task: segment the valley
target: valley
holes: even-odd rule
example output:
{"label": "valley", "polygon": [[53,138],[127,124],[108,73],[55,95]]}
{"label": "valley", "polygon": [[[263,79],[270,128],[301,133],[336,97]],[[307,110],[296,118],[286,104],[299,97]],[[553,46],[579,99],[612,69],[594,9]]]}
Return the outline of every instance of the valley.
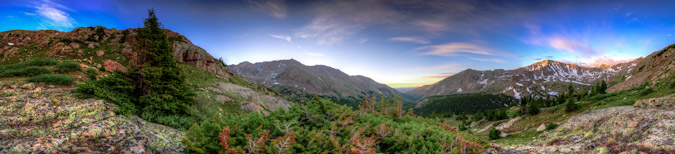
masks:
{"label": "valley", "polygon": [[[443,62],[464,63],[425,67],[407,62],[388,63],[392,59],[367,57],[372,53],[358,53],[364,59],[349,57],[353,65],[304,65],[316,62],[305,58],[295,59],[270,53],[233,64],[224,61],[259,50],[244,51],[218,58],[222,53],[201,48],[194,33],[177,33],[184,28],[169,29],[177,23],[169,17],[160,19],[154,9],[150,9],[138,28],[117,29],[100,26],[73,28],[69,31],[45,30],[9,30],[0,33],[0,153],[289,153],[336,153],[365,154],[388,153],[624,153],[675,153],[675,43],[637,58],[615,61],[593,67],[587,63],[537,58],[526,58],[499,50],[466,43],[449,43],[442,45],[416,37],[397,37],[383,40],[418,44],[405,54],[448,57],[472,54],[463,60],[499,63],[494,65],[442,59]],[[360,47],[340,48],[340,52],[331,53],[308,46],[296,45],[314,36],[295,29],[297,36],[293,37],[268,33],[264,35],[286,44],[278,52],[291,48],[318,60],[350,52],[344,49],[372,49],[368,41],[377,45],[391,44],[393,48],[406,47],[400,44],[364,39],[358,41]],[[377,82],[386,77],[416,84],[427,83],[427,79],[438,78],[438,71],[459,70],[443,78],[417,87],[390,87],[392,82]],[[510,60],[474,58],[475,55],[509,58],[528,63],[519,65]],[[349,73],[360,69],[374,71],[372,78]],[[562,45],[583,46],[578,44],[552,41],[553,49],[566,50]],[[321,19],[309,29],[328,29]],[[421,24],[427,28],[442,27],[426,21]],[[373,67],[359,66],[365,58]],[[407,10],[417,10],[406,5],[396,5]],[[362,19],[368,16],[357,16],[360,22],[375,21]],[[249,42],[247,34],[236,38]],[[348,33],[343,31],[329,31],[334,35]],[[343,40],[332,34],[328,40]],[[401,77],[391,75],[383,71],[397,72]],[[397,13],[383,11],[390,18]],[[540,33],[534,27],[527,32]],[[472,68],[493,68],[486,71]],[[286,16],[273,17],[281,21]],[[367,29],[357,26],[350,29]]]}

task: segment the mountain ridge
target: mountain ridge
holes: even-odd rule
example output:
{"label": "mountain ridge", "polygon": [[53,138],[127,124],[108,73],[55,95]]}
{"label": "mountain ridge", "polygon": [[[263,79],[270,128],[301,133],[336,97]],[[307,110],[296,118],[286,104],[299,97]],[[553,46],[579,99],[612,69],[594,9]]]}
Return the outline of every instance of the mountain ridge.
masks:
{"label": "mountain ridge", "polygon": [[567,85],[572,84],[578,89],[586,89],[591,85],[601,80],[609,82],[616,81],[624,75],[628,74],[637,63],[641,61],[641,57],[631,61],[610,66],[606,68],[588,67],[551,60],[543,60],[524,67],[511,70],[498,69],[478,71],[469,68],[433,84],[424,86],[408,91],[407,94],[423,97],[439,95],[482,92],[493,93],[502,93],[519,98],[526,95],[542,96],[551,95],[556,95],[566,91]]}
{"label": "mountain ridge", "polygon": [[244,62],[234,65],[230,65],[230,69],[235,73],[247,79],[248,81],[280,91],[286,91],[290,90],[306,94],[316,94],[320,96],[326,96],[340,98],[349,98],[359,100],[364,96],[376,95],[381,96],[408,97],[389,86],[377,82],[367,77],[360,75],[349,75],[337,69],[324,65],[317,65],[307,66],[294,59],[288,59],[286,60],[281,60],[261,62],[256,63]]}

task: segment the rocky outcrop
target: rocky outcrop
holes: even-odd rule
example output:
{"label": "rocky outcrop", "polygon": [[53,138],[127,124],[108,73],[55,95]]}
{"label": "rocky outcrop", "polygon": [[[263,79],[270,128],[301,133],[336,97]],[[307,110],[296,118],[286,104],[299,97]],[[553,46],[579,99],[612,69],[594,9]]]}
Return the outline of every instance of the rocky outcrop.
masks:
{"label": "rocky outcrop", "polygon": [[[8,60],[12,58],[18,58],[18,60],[24,60],[36,57],[44,56],[67,59],[82,59],[74,56],[84,56],[89,55],[105,58],[101,61],[107,60],[124,61],[128,58],[130,63],[140,56],[140,51],[133,46],[139,41],[136,39],[137,33],[135,29],[118,30],[114,29],[109,29],[100,27],[83,27],[77,28],[69,32],[62,32],[51,30],[29,31],[21,30],[9,31],[0,33],[0,55],[3,55],[2,61]],[[210,55],[207,51],[195,45],[185,37],[179,34],[169,30],[165,30],[170,39],[175,51],[174,56],[178,61],[220,76],[224,78],[228,78],[232,75],[227,69],[224,63]],[[34,53],[40,50],[46,50],[46,53]],[[124,57],[114,57],[114,52]],[[29,48],[32,50],[18,50]],[[123,63],[124,67],[130,64]],[[107,57],[103,55],[111,55],[111,57]],[[107,46],[104,48],[100,46]]]}
{"label": "rocky outcrop", "polygon": [[226,103],[234,99],[225,95],[230,94],[231,97],[238,97],[235,99],[240,99],[242,104],[239,104],[241,108],[247,111],[261,111],[267,114],[267,110],[275,110],[280,108],[287,109],[293,104],[282,98],[269,95],[263,94],[252,89],[238,85],[230,83],[219,82],[217,85],[206,88],[210,91],[216,94],[216,99],[221,102]]}
{"label": "rocky outcrop", "polygon": [[71,94],[72,87],[41,86],[30,83],[21,86],[13,85],[2,87],[0,97],[0,145],[0,153],[185,153],[185,147],[180,142],[184,133],[169,127],[147,122],[135,116],[130,117],[117,115],[112,111],[116,106],[101,100],[91,99],[81,100]]}

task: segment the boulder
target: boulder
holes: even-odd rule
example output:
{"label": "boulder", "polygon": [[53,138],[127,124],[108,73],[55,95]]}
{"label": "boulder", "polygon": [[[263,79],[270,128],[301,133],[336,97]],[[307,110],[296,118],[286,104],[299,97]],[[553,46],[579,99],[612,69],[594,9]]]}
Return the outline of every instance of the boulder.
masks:
{"label": "boulder", "polygon": [[104,66],[106,71],[109,72],[113,72],[115,70],[119,70],[124,72],[128,71],[126,70],[128,69],[121,64],[117,62],[111,60],[107,60],[105,61],[104,62]]}
{"label": "boulder", "polygon": [[542,131],[546,130],[546,127],[544,123],[543,123],[535,130],[538,131]]}
{"label": "boulder", "polygon": [[100,57],[104,55],[104,51],[102,50],[98,50],[97,52],[96,50],[96,54],[99,58]]}
{"label": "boulder", "polygon": [[77,43],[73,42],[69,44],[71,45],[70,46],[74,49],[80,48],[80,45]]}
{"label": "boulder", "polygon": [[26,89],[31,89],[31,90],[35,88],[35,87],[34,83],[27,83],[23,85],[22,84],[21,88]]}

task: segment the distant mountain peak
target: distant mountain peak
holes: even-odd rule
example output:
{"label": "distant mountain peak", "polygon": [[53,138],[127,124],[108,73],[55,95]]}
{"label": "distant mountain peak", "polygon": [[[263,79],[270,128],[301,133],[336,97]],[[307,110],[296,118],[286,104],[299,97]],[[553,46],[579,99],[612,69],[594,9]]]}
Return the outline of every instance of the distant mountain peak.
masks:
{"label": "distant mountain peak", "polygon": [[596,67],[597,68],[609,68],[612,66],[607,64],[606,64],[602,64]]}

